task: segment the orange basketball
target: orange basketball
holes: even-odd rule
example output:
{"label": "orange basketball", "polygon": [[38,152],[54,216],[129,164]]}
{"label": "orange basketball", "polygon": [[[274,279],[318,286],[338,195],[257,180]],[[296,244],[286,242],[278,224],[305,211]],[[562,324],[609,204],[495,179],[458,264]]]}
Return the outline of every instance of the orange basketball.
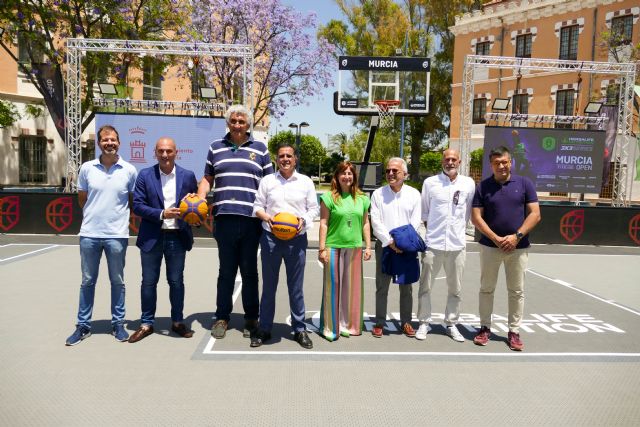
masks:
{"label": "orange basketball", "polygon": [[179,207],[181,219],[191,225],[201,223],[203,224],[208,215],[208,207],[206,201],[196,196],[191,196],[183,199],[180,203]]}
{"label": "orange basketball", "polygon": [[289,240],[296,236],[297,232],[298,222],[298,218],[294,215],[286,212],[282,212],[277,214],[273,217],[273,221],[272,232],[278,239],[283,240]]}

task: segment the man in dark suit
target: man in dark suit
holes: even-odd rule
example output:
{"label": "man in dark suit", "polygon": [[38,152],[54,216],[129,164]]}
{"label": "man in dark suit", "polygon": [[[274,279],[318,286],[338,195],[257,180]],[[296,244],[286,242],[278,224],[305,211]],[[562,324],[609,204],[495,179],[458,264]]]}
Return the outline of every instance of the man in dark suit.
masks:
{"label": "man in dark suit", "polygon": [[179,203],[186,195],[197,191],[197,183],[194,173],[175,164],[177,149],[173,139],[163,136],[156,142],[155,154],[159,164],[140,171],[135,186],[133,202],[134,213],[142,218],[136,244],[140,249],[142,272],[141,297],[141,326],[129,338],[129,343],[135,343],[153,333],[157,298],[157,284],[159,280],[161,264],[164,256],[166,267],[166,275],[170,290],[169,294],[171,306],[172,331],[187,339],[193,336],[193,332],[186,327],[183,317],[184,295],[184,283],[183,276],[186,252],[192,249],[193,239],[191,227],[179,218]]}

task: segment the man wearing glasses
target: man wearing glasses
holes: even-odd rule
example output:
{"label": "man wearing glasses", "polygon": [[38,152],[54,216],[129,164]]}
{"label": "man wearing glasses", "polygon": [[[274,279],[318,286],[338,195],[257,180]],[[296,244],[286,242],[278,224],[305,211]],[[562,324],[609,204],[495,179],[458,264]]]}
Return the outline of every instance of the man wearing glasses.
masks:
{"label": "man wearing glasses", "polygon": [[[375,248],[376,260],[376,323],[372,330],[372,335],[380,339],[383,335],[383,327],[386,320],[388,290],[392,277],[382,272],[382,256],[383,248],[387,247],[397,253],[402,252],[396,245],[390,233],[394,229],[404,225],[411,224],[416,231],[420,225],[420,193],[415,189],[403,183],[408,177],[407,165],[404,159],[398,158],[390,158],[387,164],[386,175],[388,185],[379,188],[373,192],[371,199],[371,222],[374,234],[377,239]],[[400,299],[400,318],[402,333],[411,338],[415,336],[415,331],[411,324],[412,314],[412,283],[399,285]]]}
{"label": "man wearing glasses", "polygon": [[443,152],[441,173],[425,179],[422,189],[422,216],[426,229],[426,243],[428,248],[423,258],[423,267],[420,279],[418,317],[420,324],[415,338],[425,340],[429,331],[432,311],[431,300],[431,291],[439,271],[444,267],[448,289],[448,295],[444,318],[447,335],[457,342],[464,342],[464,338],[457,328],[459,317],[461,298],[461,284],[466,258],[466,227],[470,218],[475,186],[473,179],[459,174],[460,156],[458,150],[448,149]]}

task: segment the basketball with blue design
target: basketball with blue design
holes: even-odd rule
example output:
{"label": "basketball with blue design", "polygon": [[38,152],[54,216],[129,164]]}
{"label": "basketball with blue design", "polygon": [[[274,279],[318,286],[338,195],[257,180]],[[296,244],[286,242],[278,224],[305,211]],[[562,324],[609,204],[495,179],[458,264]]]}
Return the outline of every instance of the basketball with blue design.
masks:
{"label": "basketball with blue design", "polygon": [[273,218],[272,232],[279,240],[289,240],[296,236],[298,232],[298,219],[295,215],[288,213],[283,212],[276,214]]}
{"label": "basketball with blue design", "polygon": [[181,219],[191,225],[204,223],[208,215],[208,207],[206,201],[197,196],[188,196],[181,201],[179,207]]}

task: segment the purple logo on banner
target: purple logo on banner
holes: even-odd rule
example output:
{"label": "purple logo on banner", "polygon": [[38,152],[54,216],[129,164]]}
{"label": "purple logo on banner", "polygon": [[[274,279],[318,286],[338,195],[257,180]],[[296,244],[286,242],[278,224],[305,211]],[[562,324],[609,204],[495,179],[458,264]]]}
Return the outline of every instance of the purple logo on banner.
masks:
{"label": "purple logo on banner", "polygon": [[483,178],[491,177],[492,173],[488,157],[491,150],[498,146],[505,146],[510,150],[512,159],[512,173],[530,178],[538,191],[555,192],[599,193],[602,185],[602,178],[605,132],[589,130],[499,127],[486,126],[485,131],[483,168]]}

